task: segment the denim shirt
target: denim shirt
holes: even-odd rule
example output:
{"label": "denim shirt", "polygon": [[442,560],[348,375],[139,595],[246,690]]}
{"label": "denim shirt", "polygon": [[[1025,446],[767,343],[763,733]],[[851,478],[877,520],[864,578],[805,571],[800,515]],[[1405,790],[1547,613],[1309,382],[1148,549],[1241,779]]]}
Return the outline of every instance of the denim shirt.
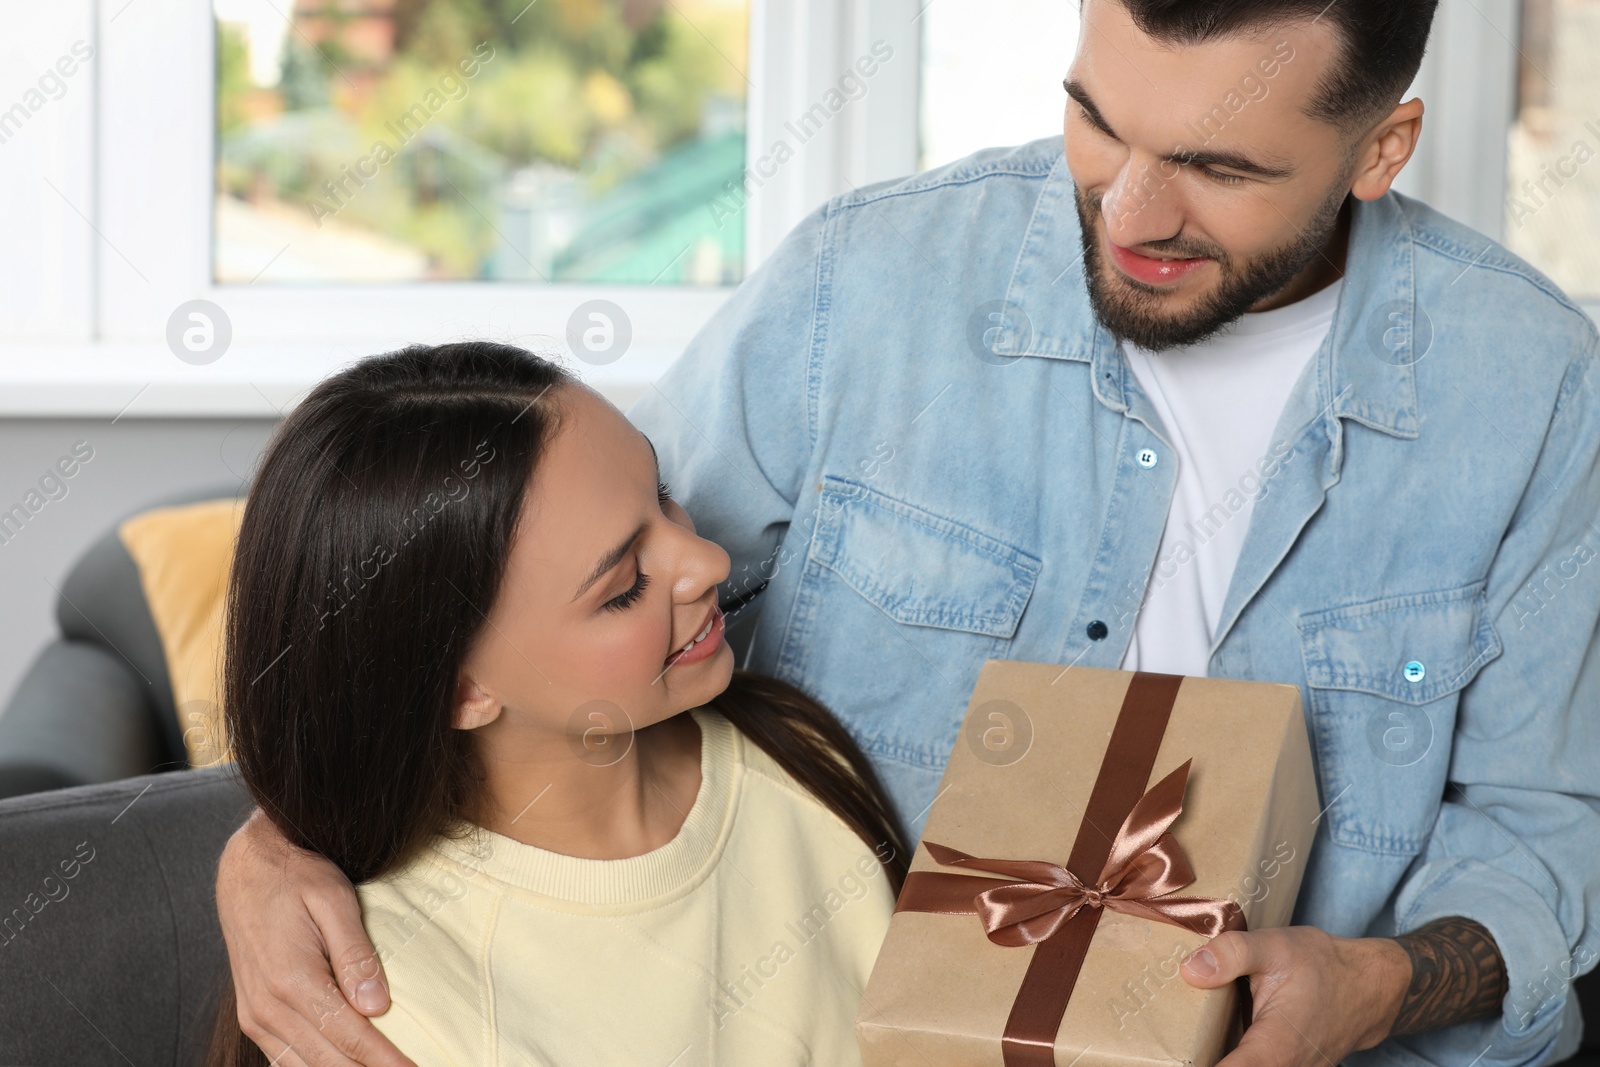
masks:
{"label": "denim shirt", "polygon": [[[1395,935],[1445,915],[1477,919],[1494,935],[1511,979],[1502,1017],[1387,1041],[1349,1063],[1516,1065],[1552,1061],[1574,1052],[1582,1029],[1568,980],[1593,966],[1600,942],[1590,908],[1600,904],[1600,562],[1600,400],[1594,325],[1553,283],[1491,240],[1393,192],[1355,205],[1343,287],[1332,329],[1288,397],[1209,656],[1209,676],[1291,683],[1300,688],[1324,805],[1293,920],[1343,937]],[[815,210],[734,294],[629,417],[656,443],[665,477],[705,535],[729,550],[733,569],[724,603],[759,593],[746,666],[796,683],[834,711],[869,755],[911,832],[919,833],[981,664],[991,658],[1117,668],[1154,566],[1177,477],[1169,437],[1111,335],[1097,324],[1087,298],[1073,185],[1056,138],[853,191]]]}

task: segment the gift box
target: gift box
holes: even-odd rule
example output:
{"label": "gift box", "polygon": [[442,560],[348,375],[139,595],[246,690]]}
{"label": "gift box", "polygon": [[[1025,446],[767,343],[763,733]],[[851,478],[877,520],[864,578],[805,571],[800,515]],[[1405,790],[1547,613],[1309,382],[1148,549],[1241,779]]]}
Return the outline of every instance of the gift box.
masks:
{"label": "gift box", "polygon": [[984,664],[859,1011],[856,1028],[865,1067],[1087,1067],[1151,1063],[1211,1066],[1235,1043],[1247,1008],[1238,982],[1214,991],[1191,988],[1177,971],[1182,958],[1221,930],[1283,926],[1290,918],[1319,813],[1314,772],[1296,685],[998,661]]}

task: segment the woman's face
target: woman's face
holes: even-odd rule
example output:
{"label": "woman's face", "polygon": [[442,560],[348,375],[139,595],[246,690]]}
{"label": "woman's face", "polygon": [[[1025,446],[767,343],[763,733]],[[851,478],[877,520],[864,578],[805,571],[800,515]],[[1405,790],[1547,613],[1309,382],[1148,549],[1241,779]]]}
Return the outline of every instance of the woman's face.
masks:
{"label": "woman's face", "polygon": [[502,587],[458,681],[455,725],[544,744],[563,733],[581,759],[604,759],[608,736],[651,725],[708,701],[728,686],[734,655],[724,640],[715,587],[729,576],[729,557],[721,547],[696,535],[690,518],[661,485],[653,446],[614,407],[586,387],[563,387],[557,401],[559,421],[530,483]]}

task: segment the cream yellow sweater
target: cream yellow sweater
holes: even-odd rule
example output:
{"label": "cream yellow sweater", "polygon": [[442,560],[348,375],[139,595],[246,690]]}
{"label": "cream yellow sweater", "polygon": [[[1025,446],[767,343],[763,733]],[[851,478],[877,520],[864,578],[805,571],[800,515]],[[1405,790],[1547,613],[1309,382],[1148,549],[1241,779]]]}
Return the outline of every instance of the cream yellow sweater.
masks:
{"label": "cream yellow sweater", "polygon": [[625,860],[586,860],[553,853],[480,829],[466,841],[440,840],[402,870],[358,887],[366,928],[379,952],[392,989],[392,1007],[373,1023],[420,1067],[519,1067],[529,1064],[569,1067],[754,1067],[812,1064],[840,1067],[859,1064],[852,1023],[894,904],[888,883],[873,850],[720,715],[692,711],[702,733],[702,786],[677,836],[658,850]]}

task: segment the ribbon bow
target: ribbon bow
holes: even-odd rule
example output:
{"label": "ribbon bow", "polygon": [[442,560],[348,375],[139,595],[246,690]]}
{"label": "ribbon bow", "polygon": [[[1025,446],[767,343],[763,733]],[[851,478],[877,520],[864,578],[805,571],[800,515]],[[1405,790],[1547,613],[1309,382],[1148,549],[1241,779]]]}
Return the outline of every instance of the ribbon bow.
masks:
{"label": "ribbon bow", "polygon": [[1238,904],[1228,899],[1170,895],[1195,881],[1195,875],[1181,846],[1168,829],[1180,813],[1191,761],[1187,761],[1145,793],[1129,813],[1115,837],[1108,858],[1095,883],[1087,884],[1066,867],[1051,862],[978,858],[940,844],[923,841],[931,857],[941,865],[979,870],[1019,879],[995,884],[977,893],[972,902],[991,942],[1011,948],[1046,941],[1085,907],[1099,907],[1179,926],[1211,938],[1226,930],[1245,929],[1245,918]]}

